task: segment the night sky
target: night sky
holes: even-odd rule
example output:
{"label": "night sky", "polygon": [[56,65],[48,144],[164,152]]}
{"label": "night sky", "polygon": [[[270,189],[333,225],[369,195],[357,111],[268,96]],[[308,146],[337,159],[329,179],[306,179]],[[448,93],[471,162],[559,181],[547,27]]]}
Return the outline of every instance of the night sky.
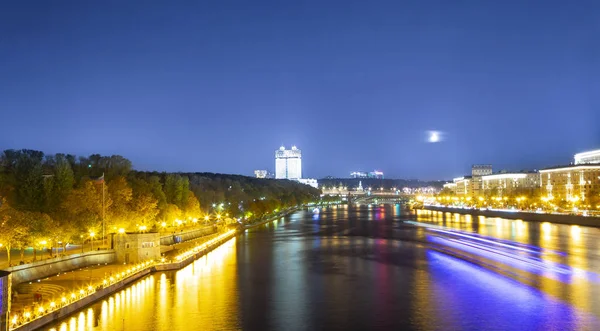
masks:
{"label": "night sky", "polygon": [[[446,1],[162,1],[75,1],[2,1],[0,13],[0,149],[25,148],[76,154],[120,154],[132,160],[136,170],[199,171],[251,174],[254,169],[274,169],[274,152],[281,144],[298,146],[303,152],[304,177],[347,176],[350,171],[378,169],[395,178],[447,179],[469,172],[471,163],[492,163],[495,170],[545,167],[570,162],[574,153],[600,147],[600,1]],[[443,142],[427,143],[425,134],[429,130],[444,131]]]}

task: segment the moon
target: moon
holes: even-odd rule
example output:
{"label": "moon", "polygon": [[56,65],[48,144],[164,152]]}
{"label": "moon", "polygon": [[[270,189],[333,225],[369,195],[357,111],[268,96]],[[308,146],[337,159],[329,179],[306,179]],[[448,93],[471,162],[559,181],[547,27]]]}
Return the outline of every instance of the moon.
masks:
{"label": "moon", "polygon": [[432,143],[437,143],[442,141],[443,139],[443,133],[439,131],[435,131],[431,130],[433,131],[427,131],[427,142]]}

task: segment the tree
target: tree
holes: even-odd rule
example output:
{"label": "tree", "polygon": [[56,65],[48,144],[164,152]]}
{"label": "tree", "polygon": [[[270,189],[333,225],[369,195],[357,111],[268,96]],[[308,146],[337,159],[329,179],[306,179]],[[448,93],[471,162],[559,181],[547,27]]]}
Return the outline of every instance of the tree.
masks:
{"label": "tree", "polygon": [[156,218],[159,213],[159,209],[157,208],[158,202],[155,198],[150,195],[139,195],[134,198],[131,203],[130,216],[128,220],[128,228],[133,229],[143,225],[150,228],[155,225]]}
{"label": "tree", "polygon": [[186,218],[197,218],[201,216],[201,214],[200,205],[198,200],[193,193],[190,192],[190,193],[187,198],[187,202],[186,202],[182,211],[183,211],[183,216]]}
{"label": "tree", "polygon": [[[15,183],[15,204],[19,209],[31,211],[41,211],[44,207],[43,169],[42,165],[42,161],[44,157],[44,153],[39,151],[23,149],[23,150],[8,153],[11,154],[12,163],[11,168],[14,174]],[[5,156],[7,153],[5,150]]]}
{"label": "tree", "polygon": [[112,180],[107,190],[112,202],[107,216],[107,225],[111,228],[127,227],[126,224],[131,216],[130,214],[131,202],[133,199],[133,190],[123,176],[120,176]]}
{"label": "tree", "polygon": [[181,218],[182,217],[182,213],[180,209],[176,205],[172,204],[168,204],[165,209],[163,213],[163,220],[168,223],[174,222],[176,220]]}
{"label": "tree", "polygon": [[23,213],[16,210],[9,206],[5,199],[1,199],[0,202],[0,242],[6,251],[9,265],[11,264],[11,249],[20,247],[24,244],[28,229],[26,225],[23,221],[24,217]]}
{"label": "tree", "polygon": [[[101,228],[103,205],[102,185],[86,179],[79,188],[72,190],[62,205],[63,213],[68,220],[73,223],[80,233],[86,233],[90,231],[98,232]],[[110,195],[106,194],[104,198],[105,202],[105,209],[109,210],[111,206],[112,202]]]}

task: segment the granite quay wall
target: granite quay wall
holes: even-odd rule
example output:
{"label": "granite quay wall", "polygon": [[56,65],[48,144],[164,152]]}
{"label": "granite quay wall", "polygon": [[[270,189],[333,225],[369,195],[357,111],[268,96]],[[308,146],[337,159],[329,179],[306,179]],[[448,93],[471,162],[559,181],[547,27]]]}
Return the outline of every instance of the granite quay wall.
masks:
{"label": "granite quay wall", "polygon": [[468,214],[476,216],[497,217],[511,219],[520,219],[525,221],[559,223],[563,224],[587,226],[594,227],[600,227],[600,217],[588,217],[575,215],[555,214],[545,214],[526,212],[514,212],[490,210],[468,209],[432,206],[424,206],[423,209],[428,210],[444,212],[448,212],[464,214]]}
{"label": "granite quay wall", "polygon": [[185,231],[172,233],[173,234],[163,235],[160,238],[160,246],[167,246],[175,244],[181,242],[187,241],[201,237],[210,234],[217,232],[216,227],[203,227],[203,228]]}
{"label": "granite quay wall", "polygon": [[102,251],[95,251],[69,255],[61,257],[53,258],[37,261],[27,264],[10,267],[11,268],[4,269],[12,274],[12,283],[17,284],[43,278],[63,272],[75,269],[82,268],[92,265],[103,264],[112,264],[115,260],[115,252],[112,250],[104,250]]}

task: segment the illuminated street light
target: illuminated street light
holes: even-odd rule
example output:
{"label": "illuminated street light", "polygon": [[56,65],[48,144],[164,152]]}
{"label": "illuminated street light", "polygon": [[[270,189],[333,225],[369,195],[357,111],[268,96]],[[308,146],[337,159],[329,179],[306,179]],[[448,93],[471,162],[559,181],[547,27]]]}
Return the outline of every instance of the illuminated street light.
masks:
{"label": "illuminated street light", "polygon": [[93,241],[95,234],[93,231],[89,233],[91,240],[90,239],[91,245],[91,249],[93,252]]}
{"label": "illuminated street light", "polygon": [[143,225],[141,226],[139,226],[140,231],[146,231],[147,227],[148,226]]}
{"label": "illuminated street light", "polygon": [[166,226],[166,222],[162,222],[161,225],[164,229]]}
{"label": "illuminated street light", "polygon": [[125,233],[125,229],[123,228],[119,228],[118,233],[122,234]]}

